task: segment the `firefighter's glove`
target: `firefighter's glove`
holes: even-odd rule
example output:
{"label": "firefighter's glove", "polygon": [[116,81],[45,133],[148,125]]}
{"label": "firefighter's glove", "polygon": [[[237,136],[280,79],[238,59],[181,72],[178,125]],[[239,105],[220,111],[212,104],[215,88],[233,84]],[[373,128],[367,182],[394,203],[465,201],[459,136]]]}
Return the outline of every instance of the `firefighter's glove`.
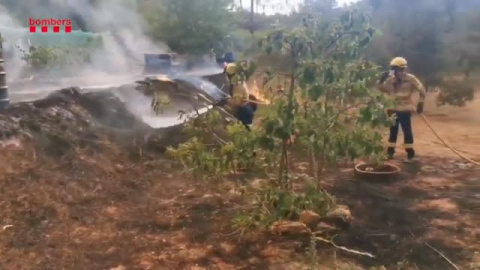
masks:
{"label": "firefighter's glove", "polygon": [[418,114],[422,114],[424,110],[424,104],[425,103],[421,102],[419,104],[418,102],[417,108],[417,112]]}
{"label": "firefighter's glove", "polygon": [[380,82],[379,80],[380,83],[384,83],[388,78],[390,74],[390,72],[388,71],[384,71],[386,72],[383,72],[380,78]]}

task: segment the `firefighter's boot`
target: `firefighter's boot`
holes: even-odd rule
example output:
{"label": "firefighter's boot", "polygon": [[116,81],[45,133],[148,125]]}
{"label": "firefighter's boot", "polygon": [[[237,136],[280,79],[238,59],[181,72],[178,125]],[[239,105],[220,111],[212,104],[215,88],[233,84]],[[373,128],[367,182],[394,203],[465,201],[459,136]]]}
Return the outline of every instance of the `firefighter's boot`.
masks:
{"label": "firefighter's boot", "polygon": [[408,158],[404,161],[407,163],[410,163],[415,161],[415,153],[414,149],[406,149],[407,157]]}

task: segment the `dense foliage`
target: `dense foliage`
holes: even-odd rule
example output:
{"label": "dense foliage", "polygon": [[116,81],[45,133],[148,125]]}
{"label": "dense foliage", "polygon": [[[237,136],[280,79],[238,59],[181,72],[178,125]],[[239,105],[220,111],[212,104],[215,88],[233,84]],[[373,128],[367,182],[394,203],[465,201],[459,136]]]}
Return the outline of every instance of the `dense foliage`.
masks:
{"label": "dense foliage", "polygon": [[148,30],[153,38],[167,43],[170,48],[176,52],[183,54],[205,54],[208,52],[220,42],[226,41],[228,34],[231,21],[231,17],[228,8],[232,5],[232,0],[204,0],[200,1],[178,0],[162,0],[162,4],[153,9],[152,6],[145,6],[145,16],[149,25]]}
{"label": "dense foliage", "polygon": [[30,46],[27,50],[17,47],[22,56],[21,58],[26,62],[26,72],[52,72],[57,75],[67,74],[77,70],[91,63],[92,59],[97,51],[101,46],[101,39],[93,39],[83,45],[69,45],[47,46]]}

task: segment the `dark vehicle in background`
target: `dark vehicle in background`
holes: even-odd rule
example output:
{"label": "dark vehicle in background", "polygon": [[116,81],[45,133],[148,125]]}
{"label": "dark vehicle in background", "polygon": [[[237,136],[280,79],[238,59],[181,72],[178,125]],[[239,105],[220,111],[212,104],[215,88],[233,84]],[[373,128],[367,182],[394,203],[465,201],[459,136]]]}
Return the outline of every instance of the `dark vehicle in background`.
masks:
{"label": "dark vehicle in background", "polygon": [[172,54],[144,54],[145,70],[144,69],[145,74],[158,74],[172,72],[173,69],[175,65],[174,64],[174,60],[175,56]]}
{"label": "dark vehicle in background", "polygon": [[[144,54],[144,74],[148,76],[163,75],[167,75],[175,77],[177,76],[173,75],[178,72],[183,73],[180,68],[180,64],[181,59],[176,59],[176,54],[166,53],[164,54]],[[223,70],[219,70],[221,71],[211,74],[202,74],[201,77],[212,83],[224,92],[227,88],[227,83],[225,75],[223,74]],[[218,66],[223,69],[223,64],[226,62],[233,62],[234,56],[232,52],[227,52],[224,56],[216,59]]]}

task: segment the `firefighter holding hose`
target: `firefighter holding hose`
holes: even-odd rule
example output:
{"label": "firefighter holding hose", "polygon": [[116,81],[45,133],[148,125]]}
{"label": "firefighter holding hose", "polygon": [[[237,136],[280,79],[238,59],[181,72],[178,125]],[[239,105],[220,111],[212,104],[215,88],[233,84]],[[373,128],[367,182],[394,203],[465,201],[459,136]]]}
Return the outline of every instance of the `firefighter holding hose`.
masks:
{"label": "firefighter holding hose", "polygon": [[241,96],[246,94],[246,89],[244,89],[242,82],[242,70],[247,70],[247,61],[239,62],[240,66],[238,66],[234,59],[233,53],[229,52],[224,55],[224,74],[226,75],[229,86],[229,93],[232,97],[236,95]]}
{"label": "firefighter holding hose", "polygon": [[237,72],[237,67],[236,63],[232,62],[226,62],[224,68],[224,73],[227,77],[227,80],[229,84],[229,94],[232,96],[234,96],[234,91],[239,82],[239,76]]}
{"label": "firefighter holding hose", "polygon": [[225,56],[224,74],[227,76],[230,98],[220,101],[217,105],[221,106],[228,104],[234,111],[235,116],[250,132],[250,127],[253,122],[254,115],[257,109],[257,104],[254,102],[257,100],[255,96],[248,93],[243,79],[241,70],[246,70],[248,66],[247,60],[239,63],[240,67],[234,62],[233,55],[234,54],[228,53]]}
{"label": "firefighter holding hose", "polygon": [[[418,114],[422,114],[425,100],[426,91],[423,85],[415,75],[406,72],[408,64],[406,59],[401,57],[395,57],[390,64],[390,72],[383,73],[381,78],[379,87],[380,91],[389,95],[395,99],[396,103],[395,107],[386,109],[389,116],[395,116],[395,121],[394,125],[390,127],[390,136],[389,134],[387,153],[389,159],[393,159],[395,152],[397,138],[400,126],[404,135],[404,145],[407,156],[406,162],[411,162],[415,160],[414,139],[411,120],[412,114],[415,110]],[[419,100],[416,106],[413,102],[413,94],[419,93]]]}

